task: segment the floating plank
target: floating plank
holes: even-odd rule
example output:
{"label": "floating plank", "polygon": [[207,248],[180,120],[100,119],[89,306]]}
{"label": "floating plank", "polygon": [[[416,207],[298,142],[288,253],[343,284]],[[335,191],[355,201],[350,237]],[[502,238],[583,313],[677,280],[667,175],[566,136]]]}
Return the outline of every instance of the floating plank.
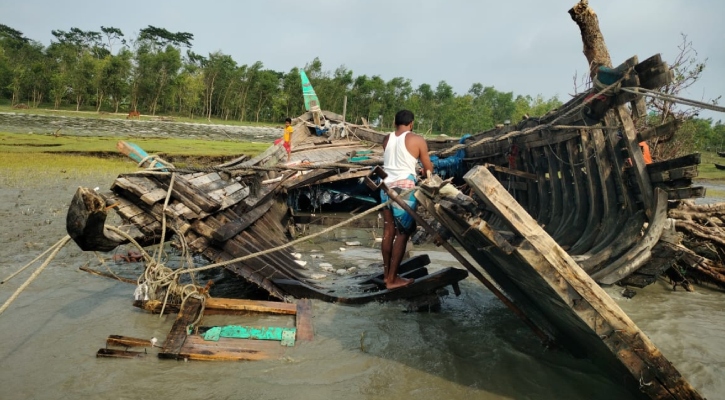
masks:
{"label": "floating plank", "polygon": [[180,349],[178,355],[174,358],[192,360],[215,361],[253,361],[281,357],[285,348],[276,342],[257,340],[246,340],[240,339],[222,338],[217,341],[205,341],[200,335],[189,335]]}
{"label": "floating plank", "polygon": [[297,313],[298,307],[295,303],[290,303],[252,300],[220,298],[210,298],[206,300],[205,307],[206,310],[219,310],[242,311],[249,311],[267,313],[293,315]]}
{"label": "floating plank", "polygon": [[124,358],[128,359],[141,358],[145,357],[148,354],[145,352],[139,352],[123,350],[112,349],[102,348],[104,349],[99,349],[96,355],[99,358]]}
{"label": "floating plank", "polygon": [[214,326],[207,329],[202,336],[207,341],[218,341],[222,338],[245,339],[259,340],[280,341],[285,346],[294,346],[296,332],[296,328],[268,327],[256,327],[237,325]]}
{"label": "floating plank", "polygon": [[110,335],[107,339],[106,344],[109,346],[137,347],[152,347],[151,340],[130,337],[118,335]]}
{"label": "floating plank", "polygon": [[297,340],[302,341],[312,341],[314,337],[314,331],[312,323],[312,302],[308,299],[299,299],[296,304],[296,315],[295,324],[297,332]]}

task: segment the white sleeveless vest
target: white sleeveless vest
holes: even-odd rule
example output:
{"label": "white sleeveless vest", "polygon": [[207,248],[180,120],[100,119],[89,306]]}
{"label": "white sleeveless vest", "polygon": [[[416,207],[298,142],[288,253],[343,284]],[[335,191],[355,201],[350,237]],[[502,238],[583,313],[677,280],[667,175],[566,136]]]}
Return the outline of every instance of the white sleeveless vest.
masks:
{"label": "white sleeveless vest", "polygon": [[405,145],[405,140],[409,130],[396,137],[394,132],[390,134],[384,153],[384,169],[388,176],[383,180],[387,185],[395,181],[408,178],[411,174],[415,177],[416,175],[417,159],[409,153]]}

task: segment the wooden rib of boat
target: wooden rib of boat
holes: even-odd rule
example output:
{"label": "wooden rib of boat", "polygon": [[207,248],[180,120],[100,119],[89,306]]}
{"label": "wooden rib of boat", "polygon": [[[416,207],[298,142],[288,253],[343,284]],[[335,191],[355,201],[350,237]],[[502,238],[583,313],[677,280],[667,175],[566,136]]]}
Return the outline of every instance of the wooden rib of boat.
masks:
{"label": "wooden rib of boat", "polygon": [[[646,165],[637,145],[643,139],[672,134],[678,123],[669,123],[637,134],[627,103],[641,102],[641,98],[619,93],[586,107],[598,114],[569,111],[579,108],[583,99],[574,99],[555,112],[538,119],[523,121],[506,132],[494,131],[476,137],[475,141],[465,148],[468,172],[464,179],[478,208],[462,207],[453,199],[442,197],[433,184],[424,183],[417,196],[428,213],[440,223],[442,234],[454,237],[520,309],[555,342],[572,351],[596,361],[635,392],[656,399],[697,399],[701,397],[603,290],[597,284],[610,285],[631,277],[650,261],[665,224],[670,201],[703,196],[705,189],[691,185],[701,159],[699,153]],[[656,56],[639,63],[635,56],[617,69],[631,67],[635,74],[626,78],[645,87],[670,81],[671,76],[666,65]]]}
{"label": "wooden rib of boat", "polygon": [[[424,206],[460,243],[498,285],[534,322],[543,321],[538,327],[549,335],[552,341],[576,354],[588,357],[612,374],[615,379],[638,393],[643,393],[653,399],[700,399],[699,395],[619,307],[554,239],[514,198],[488,168],[481,166],[471,169],[464,178],[475,194],[475,198],[483,204],[490,214],[498,217],[496,227],[479,215],[466,215],[456,208],[454,203],[418,192],[418,197]],[[633,260],[649,249],[649,240],[643,239],[646,244],[641,245],[626,258]],[[657,188],[656,199],[658,215],[666,198],[665,192]],[[661,227],[653,227],[646,237],[653,238]]]}

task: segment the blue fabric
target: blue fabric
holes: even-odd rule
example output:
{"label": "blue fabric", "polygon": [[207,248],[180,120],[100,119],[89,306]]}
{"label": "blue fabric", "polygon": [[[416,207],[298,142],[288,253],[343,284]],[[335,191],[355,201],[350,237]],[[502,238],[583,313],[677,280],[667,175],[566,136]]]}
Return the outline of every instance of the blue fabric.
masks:
{"label": "blue fabric", "polygon": [[[398,204],[395,201],[388,205],[388,206],[392,211],[396,227],[401,233],[410,234],[415,230],[416,226],[414,218]],[[402,198],[409,207],[414,210],[417,208],[417,200],[414,195],[414,191],[411,191],[409,194]],[[389,197],[382,189],[380,195],[382,203],[388,202]],[[399,194],[405,191],[405,189],[399,188],[389,188]],[[415,182],[415,178],[412,174],[407,178]]]}

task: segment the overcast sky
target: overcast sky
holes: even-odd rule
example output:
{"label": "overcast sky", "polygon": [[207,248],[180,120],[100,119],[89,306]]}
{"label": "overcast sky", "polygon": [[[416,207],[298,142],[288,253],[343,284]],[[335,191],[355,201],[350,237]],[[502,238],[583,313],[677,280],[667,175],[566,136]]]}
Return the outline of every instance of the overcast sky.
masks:
{"label": "overcast sky", "polygon": [[[357,75],[380,75],[385,81],[398,76],[411,79],[414,87],[426,82],[434,87],[443,79],[462,95],[476,82],[513,94],[555,96],[566,102],[573,91],[573,77],[588,73],[578,28],[567,13],[577,0],[311,0],[221,1],[157,0],[112,2],[76,0],[55,1],[41,0],[19,1],[1,0],[0,5],[0,22],[22,32],[27,37],[48,45],[52,39],[51,30],[76,28],[99,31],[101,26],[120,28],[127,37],[135,37],[140,29],[151,25],[175,32],[188,32],[194,35],[192,51],[204,55],[218,50],[230,55],[241,65],[260,61],[268,68],[281,71],[303,66],[319,56],[324,70],[333,71],[342,64]],[[668,62],[675,59],[683,32],[693,44],[701,61],[707,59],[707,67],[699,83],[681,96],[697,99],[710,99],[725,94],[725,0],[590,0],[590,5],[598,15],[601,28],[615,66],[636,54],[641,61],[659,52]],[[724,113],[708,112],[700,115],[725,121]]]}

